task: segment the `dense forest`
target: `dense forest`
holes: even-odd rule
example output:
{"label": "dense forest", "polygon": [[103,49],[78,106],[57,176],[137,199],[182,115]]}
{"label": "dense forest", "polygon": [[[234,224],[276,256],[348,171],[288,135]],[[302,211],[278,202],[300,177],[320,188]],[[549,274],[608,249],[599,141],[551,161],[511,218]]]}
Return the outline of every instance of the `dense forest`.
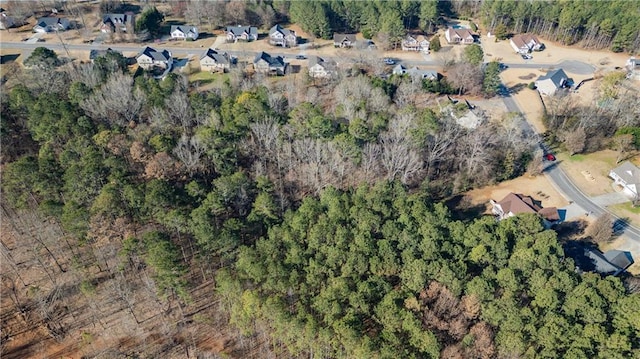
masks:
{"label": "dense forest", "polygon": [[[112,51],[90,63],[66,63],[51,51],[37,48],[25,62],[29,68],[11,67],[0,91],[2,191],[2,260],[2,357],[30,357],[63,344],[68,352],[51,352],[51,358],[80,353],[86,357],[143,358],[171,357],[462,358],[626,358],[640,355],[640,288],[633,280],[578,273],[553,231],[545,230],[535,215],[498,222],[491,216],[455,215],[441,203],[472,188],[540,171],[541,154],[535,141],[523,133],[518,113],[485,122],[473,130],[457,125],[454,114],[467,110],[435,101],[441,89],[492,96],[499,64],[489,64],[482,72],[471,47],[468,55],[450,67],[450,85],[396,76],[383,79],[352,68],[325,82],[301,76],[268,78],[234,69],[206,92],[176,73],[160,81],[142,72],[130,73],[125,57]],[[624,154],[640,144],[638,93],[625,88],[624,77],[615,73],[604,77],[593,106],[578,105],[565,95],[550,100],[544,120],[553,133],[549,138],[574,154],[610,147]],[[403,27],[437,27],[441,12],[480,12],[487,3],[403,2],[373,2],[370,12],[397,5],[408,13],[375,24],[401,22]],[[328,23],[328,29],[362,29],[361,2],[280,2],[252,4],[295,17],[305,13],[305,5],[322,8],[313,14],[342,14]],[[470,84],[455,80],[455,69],[479,74]],[[16,348],[10,342],[26,332],[34,333],[32,340]]]}

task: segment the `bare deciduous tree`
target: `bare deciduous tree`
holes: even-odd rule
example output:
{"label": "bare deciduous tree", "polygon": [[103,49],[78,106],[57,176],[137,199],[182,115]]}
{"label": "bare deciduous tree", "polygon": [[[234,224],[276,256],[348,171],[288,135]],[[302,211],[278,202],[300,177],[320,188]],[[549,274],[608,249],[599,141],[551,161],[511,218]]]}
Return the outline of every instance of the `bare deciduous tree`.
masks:
{"label": "bare deciduous tree", "polygon": [[453,65],[448,72],[448,79],[454,87],[459,89],[459,94],[468,93],[475,95],[480,94],[482,87],[482,73],[477,66],[464,62]]}
{"label": "bare deciduous tree", "polygon": [[628,154],[633,148],[634,137],[630,134],[621,134],[623,135],[618,135],[613,138],[612,143],[614,149],[618,152],[616,158],[616,164],[627,158]]}
{"label": "bare deciduous tree", "polygon": [[183,134],[173,151],[176,156],[183,164],[187,170],[192,175],[201,164],[201,156],[204,152],[204,147],[201,141],[195,136],[190,138]]}
{"label": "bare deciduous tree", "polygon": [[112,125],[125,126],[136,118],[141,111],[144,100],[144,94],[139,90],[133,88],[133,77],[120,73],[114,73],[100,89],[94,92],[94,94],[81,103],[81,107],[94,118],[100,119]]}
{"label": "bare deciduous tree", "polygon": [[613,233],[613,224],[612,217],[607,213],[605,213],[600,216],[592,223],[588,226],[587,233],[593,242],[597,243],[605,243],[611,240]]}
{"label": "bare deciduous tree", "polygon": [[584,150],[586,141],[586,134],[583,128],[579,127],[579,128],[569,131],[564,131],[559,134],[564,144],[570,155],[580,153]]}

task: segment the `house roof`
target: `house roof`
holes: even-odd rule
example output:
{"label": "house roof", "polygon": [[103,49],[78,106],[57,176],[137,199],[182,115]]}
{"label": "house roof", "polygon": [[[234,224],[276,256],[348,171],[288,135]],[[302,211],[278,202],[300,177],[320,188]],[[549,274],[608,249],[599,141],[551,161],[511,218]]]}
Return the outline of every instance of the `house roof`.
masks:
{"label": "house roof", "polygon": [[271,35],[274,33],[279,32],[283,34],[285,36],[291,35],[296,36],[296,35],[295,31],[281,27],[279,24],[275,24],[269,31],[269,35]]}
{"label": "house roof", "polygon": [[415,66],[409,69],[402,65],[403,64],[399,64],[393,68],[392,73],[395,74],[408,74],[412,76],[424,78],[438,78],[438,72],[433,70],[422,70]]}
{"label": "house roof", "polygon": [[634,261],[630,253],[628,252],[617,250],[611,250],[604,253],[604,257],[606,258],[608,262],[623,270],[624,270],[631,266],[634,262]]}
{"label": "house roof", "polygon": [[614,173],[624,181],[627,185],[636,184],[640,184],[640,169],[627,160],[618,167],[611,170]]}
{"label": "house roof", "polygon": [[334,33],[333,37],[334,43],[340,43],[344,41],[348,41],[353,43],[356,42],[356,34],[344,34]]}
{"label": "house roof", "polygon": [[533,42],[534,43],[538,45],[539,41],[535,35],[526,33],[527,34],[520,34],[514,35],[511,39],[512,42],[519,48],[529,48],[529,43]]}
{"label": "house roof", "polygon": [[193,26],[185,25],[172,25],[170,29],[170,33],[172,33],[177,30],[181,31],[182,33],[186,34],[190,32],[196,33],[197,31],[197,27]]}
{"label": "house roof", "polygon": [[62,23],[62,18],[54,17],[42,17],[37,20],[37,22],[36,26],[45,27],[50,26],[54,26]]}
{"label": "house roof", "polygon": [[245,32],[250,35],[255,36],[257,39],[258,33],[257,27],[247,26],[242,26],[238,25],[240,26],[229,26],[225,29],[227,29],[227,33],[230,32],[235,36],[240,36]]}
{"label": "house roof", "polygon": [[498,203],[506,214],[510,212],[514,214],[527,213],[536,213],[551,222],[559,220],[560,218],[557,208],[553,207],[544,208],[530,196],[526,196],[522,194],[516,194],[511,192]]}
{"label": "house roof", "polygon": [[538,78],[537,81],[551,80],[552,83],[558,88],[562,87],[563,83],[568,79],[568,77],[565,72],[561,69],[555,69],[557,70],[550,71],[548,72],[544,75]]}
{"label": "house roof", "polygon": [[451,38],[456,37],[453,35],[456,35],[463,39],[472,38],[473,38],[473,34],[472,33],[469,29],[463,28],[458,28],[458,29],[451,27],[450,26],[447,30],[448,33]]}
{"label": "house roof", "polygon": [[254,60],[254,64],[262,60],[266,61],[269,65],[271,67],[283,67],[285,66],[284,59],[280,56],[276,56],[274,57],[265,52],[261,52],[256,56]]}
{"label": "house roof", "polygon": [[111,23],[113,24],[118,23],[122,23],[131,22],[133,19],[133,13],[129,13],[125,14],[105,14],[103,17],[103,22],[104,24]]}
{"label": "house roof", "polygon": [[592,244],[579,241],[568,241],[563,244],[563,249],[566,257],[572,258],[580,271],[596,272],[605,275],[617,275],[621,273],[634,263],[630,253],[618,250],[611,250],[603,253],[596,247]]}
{"label": "house roof", "polygon": [[208,57],[209,58],[213,59],[215,62],[223,64],[228,64],[231,62],[227,53],[219,53],[216,51],[212,49],[208,49],[205,53],[201,58],[201,60]]}
{"label": "house roof", "polygon": [[165,50],[161,51],[161,52],[154,49],[150,47],[145,47],[135,58],[139,57],[144,54],[145,55],[149,56],[151,58],[155,61],[163,61],[167,62],[171,59],[171,55],[169,51]]}
{"label": "house roof", "polygon": [[311,56],[308,61],[309,68],[316,65],[320,65],[327,70],[332,70],[336,68],[337,64],[333,61],[327,61],[320,57],[316,56]]}

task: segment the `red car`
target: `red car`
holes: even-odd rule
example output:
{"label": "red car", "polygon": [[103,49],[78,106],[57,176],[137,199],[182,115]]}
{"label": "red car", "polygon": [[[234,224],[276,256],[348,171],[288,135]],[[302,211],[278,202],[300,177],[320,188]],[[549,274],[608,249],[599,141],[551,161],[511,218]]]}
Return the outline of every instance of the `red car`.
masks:
{"label": "red car", "polygon": [[544,158],[549,161],[555,161],[556,159],[554,155],[550,153],[546,153],[548,154],[544,155]]}

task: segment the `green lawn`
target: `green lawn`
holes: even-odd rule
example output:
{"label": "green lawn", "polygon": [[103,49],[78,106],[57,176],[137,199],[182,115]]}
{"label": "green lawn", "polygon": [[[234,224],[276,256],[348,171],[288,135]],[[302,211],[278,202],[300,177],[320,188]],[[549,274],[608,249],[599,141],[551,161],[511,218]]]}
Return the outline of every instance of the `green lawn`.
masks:
{"label": "green lawn", "polygon": [[640,214],[640,205],[639,207],[635,207],[630,203],[632,202],[625,202],[627,203],[618,204],[610,207],[612,210],[617,212],[618,210],[630,212],[636,214]]}
{"label": "green lawn", "polygon": [[188,76],[189,82],[200,82],[201,85],[211,84],[215,82],[223,82],[229,78],[229,74],[213,73],[206,71],[199,71],[201,72],[196,72]]}

